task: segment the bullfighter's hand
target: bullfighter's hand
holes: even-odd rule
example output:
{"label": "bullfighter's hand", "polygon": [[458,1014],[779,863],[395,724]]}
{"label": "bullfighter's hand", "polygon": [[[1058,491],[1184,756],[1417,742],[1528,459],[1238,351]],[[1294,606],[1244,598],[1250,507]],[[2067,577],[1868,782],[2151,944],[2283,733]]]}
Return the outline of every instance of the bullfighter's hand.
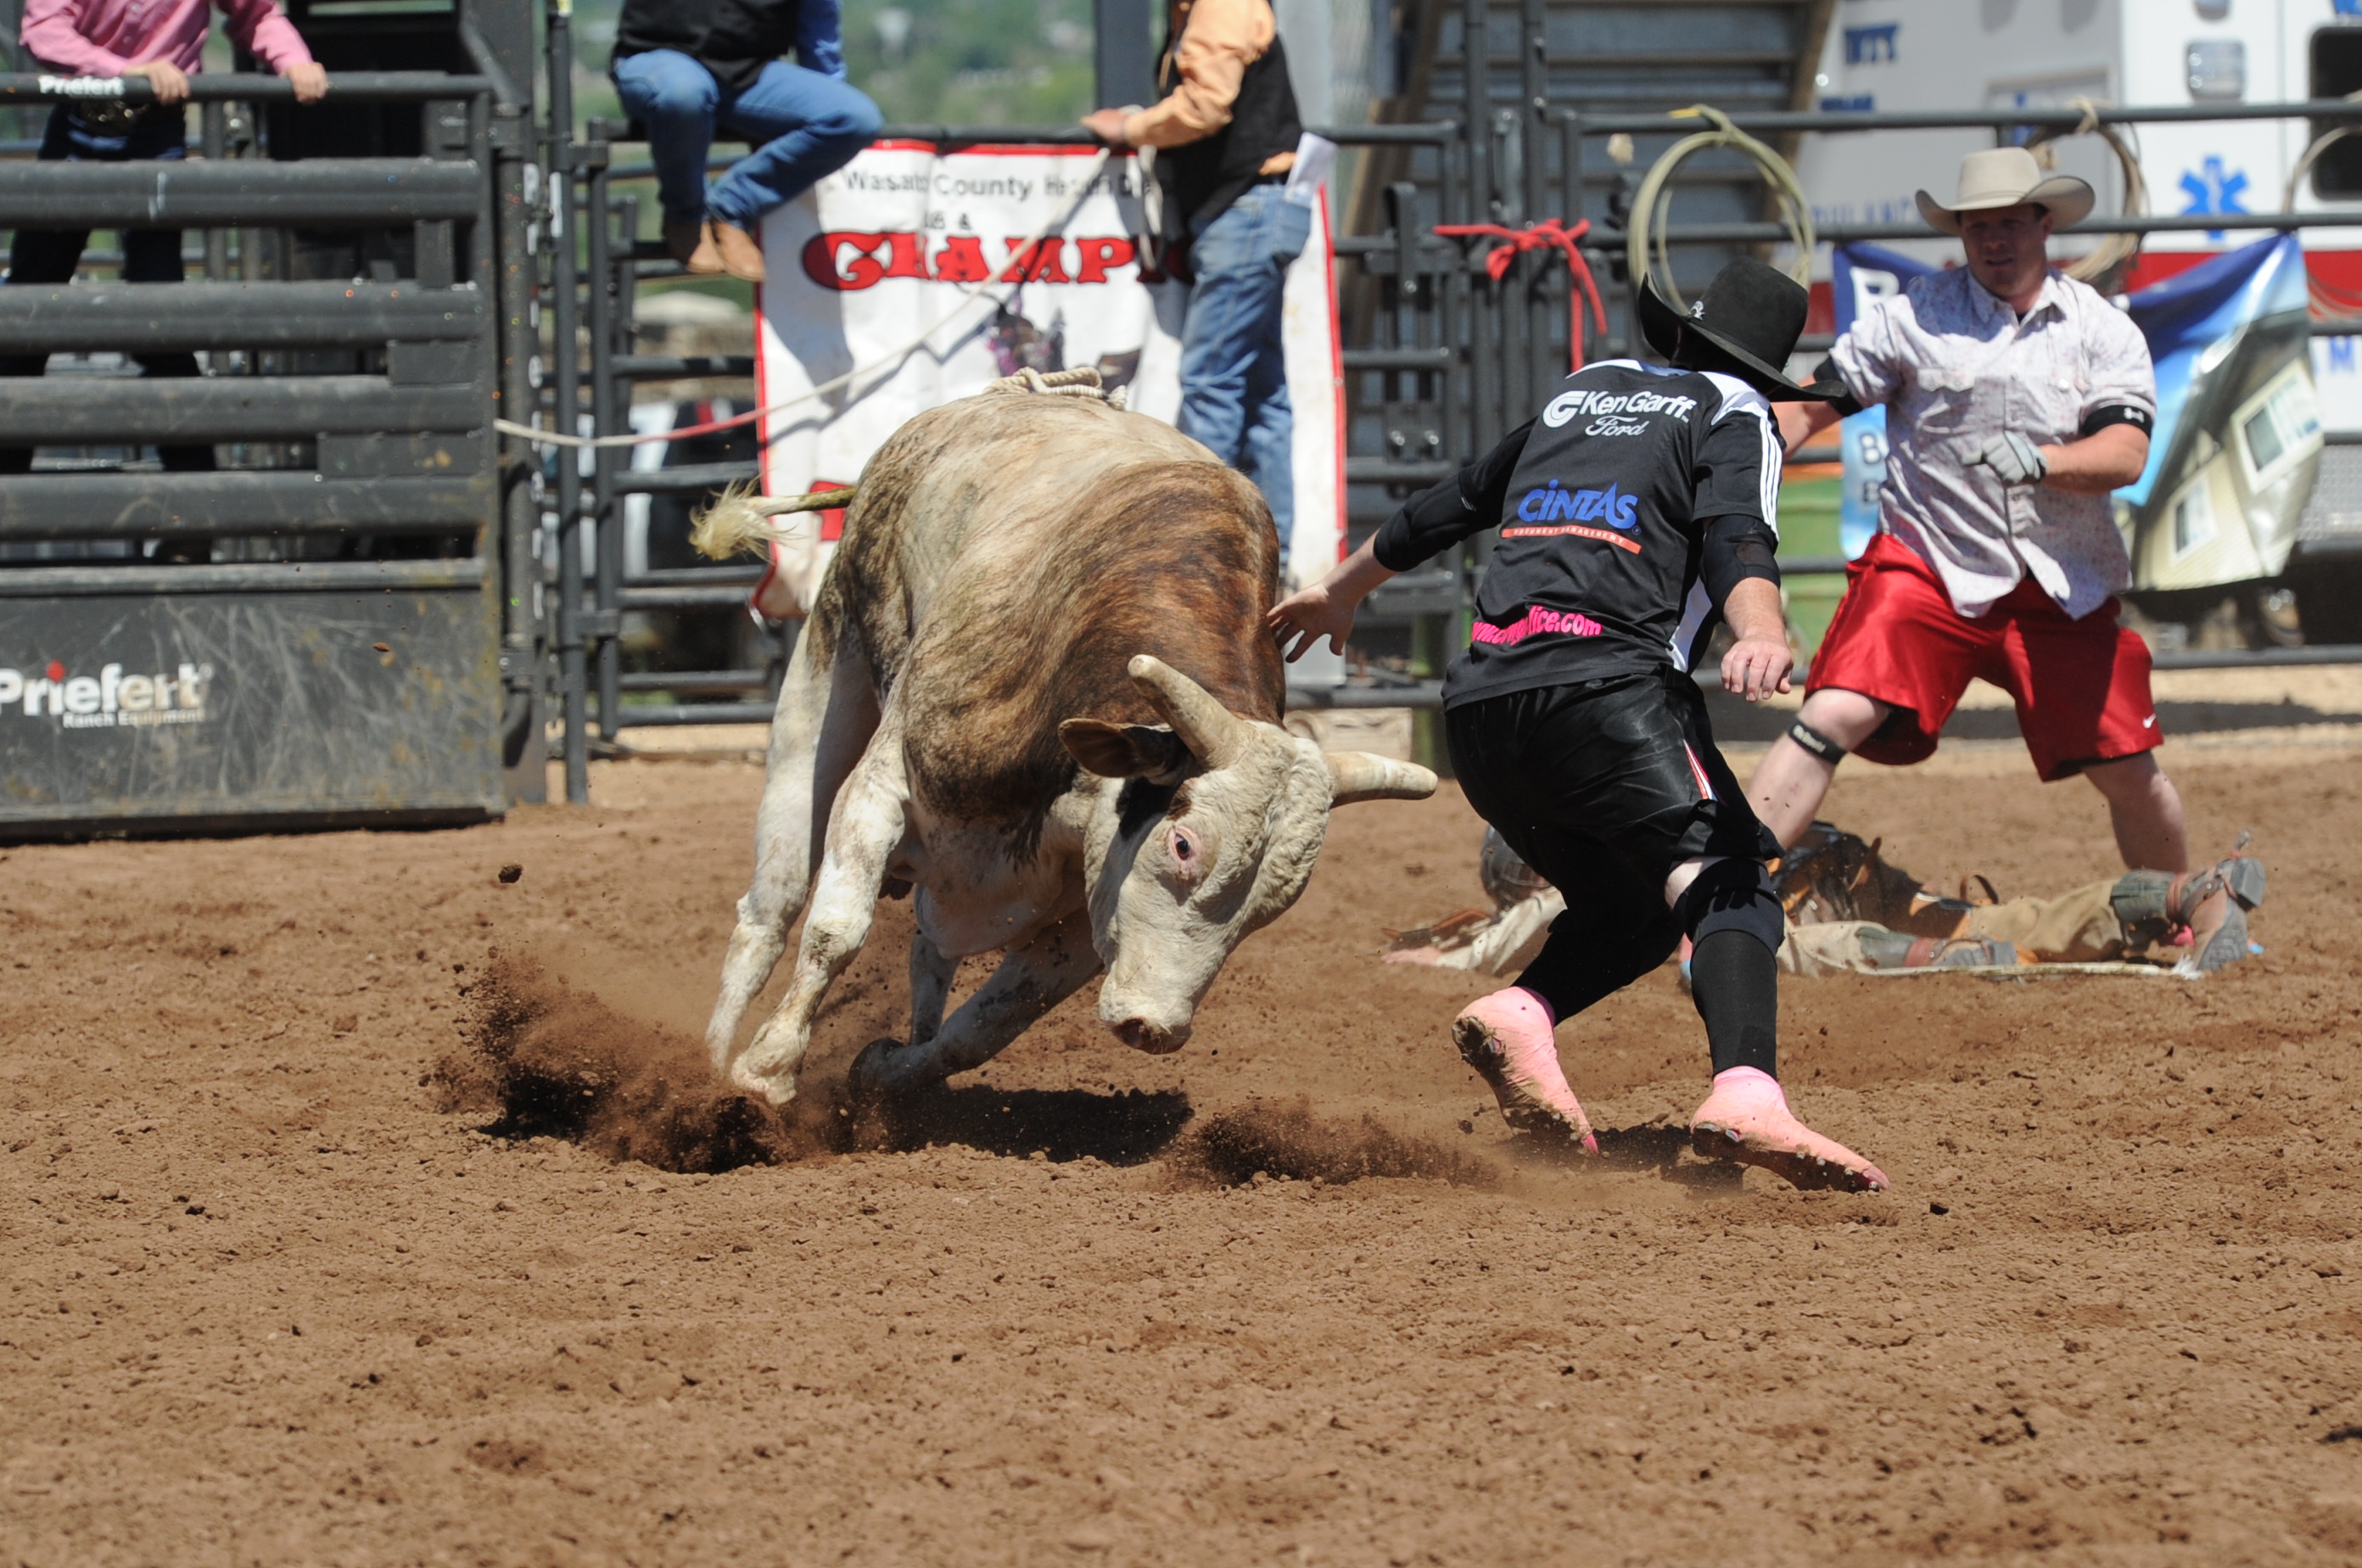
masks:
{"label": "bullfighter's hand", "polygon": [[184,102],[190,94],[188,77],[175,65],[168,61],[157,60],[126,67],[122,75],[144,77],[151,83],[157,103],[169,105]]}
{"label": "bullfighter's hand", "polygon": [[1101,108],[1083,117],[1080,123],[1102,142],[1112,149],[1121,149],[1127,146],[1124,129],[1127,115],[1121,108]]}
{"label": "bullfighter's hand", "polygon": [[1783,635],[1756,634],[1737,638],[1721,663],[1724,685],[1730,693],[1743,695],[1749,702],[1760,702],[1776,693],[1783,694],[1790,691],[1794,656]]}
{"label": "bullfighter's hand", "polygon": [[1265,626],[1279,641],[1288,663],[1297,661],[1324,637],[1330,641],[1332,650],[1341,654],[1354,624],[1357,602],[1334,593],[1326,580],[1305,589],[1275,605],[1266,616]]}
{"label": "bullfighter's hand", "polygon": [[316,62],[306,61],[290,67],[282,73],[291,83],[295,98],[299,103],[309,104],[321,101],[328,93],[328,79],[325,68]]}

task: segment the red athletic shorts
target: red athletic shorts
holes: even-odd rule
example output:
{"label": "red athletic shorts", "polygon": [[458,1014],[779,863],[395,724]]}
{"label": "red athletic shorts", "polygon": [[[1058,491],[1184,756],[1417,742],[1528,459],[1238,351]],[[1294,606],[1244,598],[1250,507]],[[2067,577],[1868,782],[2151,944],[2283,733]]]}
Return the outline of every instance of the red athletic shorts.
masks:
{"label": "red athletic shorts", "polygon": [[2150,689],[2151,658],[2142,638],[2119,624],[2114,598],[2081,619],[2070,619],[2030,576],[1980,617],[1960,616],[1934,569],[1901,540],[1882,533],[1849,568],[1848,585],[1809,672],[1807,693],[1827,688],[1860,692],[1894,708],[1887,722],[1854,751],[1871,761],[1901,766],[1926,759],[1970,680],[1979,676],[2011,694],[2029,752],[2044,782],[2070,776],[2090,764],[2138,755],[2161,742]]}

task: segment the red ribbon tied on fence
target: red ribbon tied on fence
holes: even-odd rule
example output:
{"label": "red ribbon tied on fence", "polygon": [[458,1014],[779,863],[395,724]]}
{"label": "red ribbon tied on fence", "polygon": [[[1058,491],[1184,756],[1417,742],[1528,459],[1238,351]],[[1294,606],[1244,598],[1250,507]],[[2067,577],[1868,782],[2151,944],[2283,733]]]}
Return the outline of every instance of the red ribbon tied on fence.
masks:
{"label": "red ribbon tied on fence", "polygon": [[1587,299],[1602,337],[1607,332],[1605,310],[1593,274],[1577,243],[1591,227],[1586,217],[1568,226],[1560,218],[1549,218],[1518,229],[1493,224],[1439,225],[1431,232],[1445,237],[1485,237],[1504,241],[1486,255],[1486,272],[1496,282],[1504,277],[1518,254],[1531,250],[1556,249],[1562,253],[1575,285],[1570,293],[1570,336],[1571,370],[1583,367],[1581,322],[1584,304]]}

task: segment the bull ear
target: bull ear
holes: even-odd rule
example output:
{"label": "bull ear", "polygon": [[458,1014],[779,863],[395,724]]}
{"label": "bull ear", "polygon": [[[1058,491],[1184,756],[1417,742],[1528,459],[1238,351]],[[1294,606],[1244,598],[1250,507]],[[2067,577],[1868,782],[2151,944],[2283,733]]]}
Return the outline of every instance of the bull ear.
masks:
{"label": "bull ear", "polygon": [[1253,737],[1248,723],[1229,710],[1197,682],[1153,656],[1136,655],[1128,662],[1128,673],[1198,758],[1211,771],[1226,767],[1236,762]]}
{"label": "bull ear", "polygon": [[1073,718],[1060,723],[1059,737],[1065,749],[1085,769],[1098,776],[1113,778],[1144,777],[1157,782],[1174,782],[1191,760],[1189,749],[1171,729],[1163,726],[1126,725],[1091,718]]}
{"label": "bull ear", "polygon": [[1325,758],[1331,778],[1331,807],[1376,799],[1418,800],[1429,797],[1439,785],[1437,776],[1429,768],[1362,752],[1327,753]]}

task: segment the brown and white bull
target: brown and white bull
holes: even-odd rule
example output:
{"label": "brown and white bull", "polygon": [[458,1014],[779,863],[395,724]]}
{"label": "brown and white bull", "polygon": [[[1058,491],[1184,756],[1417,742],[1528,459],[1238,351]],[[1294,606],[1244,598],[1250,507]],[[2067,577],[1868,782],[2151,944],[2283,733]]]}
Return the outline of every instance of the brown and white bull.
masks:
{"label": "brown and white bull", "polygon": [[[1287,910],[1307,885],[1334,803],[1431,794],[1430,771],[1364,754],[1329,754],[1282,729],[1284,665],[1260,624],[1275,591],[1275,540],[1268,512],[1253,486],[1164,424],[1087,399],[997,391],[932,410],[901,427],[868,463],[778,701],[756,832],[756,875],[741,902],[707,1039],[718,1074],[777,1104],[791,1099],[822,994],[866,939],[876,902],[891,883],[915,888],[910,1043],[872,1044],[853,1065],[857,1092],[902,1093],[981,1065],[1103,968],[1098,1016],[1128,1045],[1162,1054],[1187,1041],[1195,1010],[1239,941]],[[787,997],[734,1063],[737,1028],[810,904]],[[990,950],[1006,955],[988,980],[946,1020],[943,1014],[957,959]]]}

